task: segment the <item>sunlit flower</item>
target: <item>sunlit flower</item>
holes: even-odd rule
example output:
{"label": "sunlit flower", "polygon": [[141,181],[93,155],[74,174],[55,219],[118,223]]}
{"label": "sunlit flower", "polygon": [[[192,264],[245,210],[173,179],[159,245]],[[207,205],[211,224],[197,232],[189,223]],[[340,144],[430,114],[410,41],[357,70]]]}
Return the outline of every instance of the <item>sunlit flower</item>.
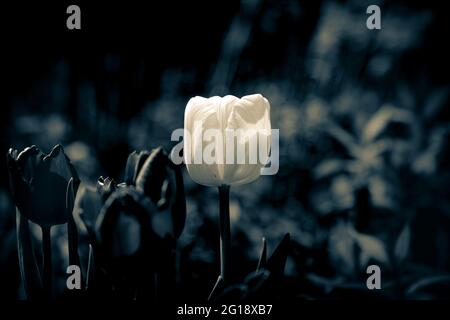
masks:
{"label": "sunlit flower", "polygon": [[270,103],[260,93],[239,98],[230,95],[223,97],[216,96],[211,98],[197,97],[191,98],[186,107],[184,125],[186,131],[184,139],[184,157],[188,172],[194,181],[205,186],[238,185],[248,183],[257,179],[261,173],[261,169],[266,163],[269,155],[271,131],[270,112]]}

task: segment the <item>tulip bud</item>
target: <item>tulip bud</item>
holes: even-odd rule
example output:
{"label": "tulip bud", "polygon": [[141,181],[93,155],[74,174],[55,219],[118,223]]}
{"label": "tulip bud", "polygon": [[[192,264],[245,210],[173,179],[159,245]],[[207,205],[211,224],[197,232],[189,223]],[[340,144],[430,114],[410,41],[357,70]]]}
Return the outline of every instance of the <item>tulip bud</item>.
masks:
{"label": "tulip bud", "polygon": [[85,184],[81,184],[76,196],[74,205],[73,216],[79,232],[82,236],[88,237],[92,244],[95,240],[95,222],[105,202],[113,192],[119,188],[113,179],[100,177],[95,187],[90,186]]}
{"label": "tulip bud", "polygon": [[144,163],[150,155],[150,152],[146,151],[133,151],[128,157],[125,170],[125,175],[124,180],[127,185],[136,185],[136,180],[139,173]]}
{"label": "tulip bud", "polygon": [[33,222],[42,226],[49,226],[66,223],[68,220],[68,215],[66,211],[66,192],[67,186],[71,178],[74,178],[76,187],[79,182],[77,173],[60,145],[56,145],[47,156],[43,153],[35,146],[28,147],[18,154],[17,150],[10,149],[8,153],[7,158],[11,189],[15,203],[21,214]]}
{"label": "tulip bud", "polygon": [[248,183],[257,179],[261,173],[261,168],[265,166],[269,156],[271,134],[270,107],[268,100],[258,93],[240,98],[230,95],[223,97],[216,96],[209,98],[198,97],[191,98],[186,107],[185,112],[184,158],[189,174],[194,181],[205,186],[238,185]]}
{"label": "tulip bud", "polygon": [[125,181],[127,185],[135,186],[137,191],[141,192],[150,198],[157,207],[159,211],[169,210],[171,215],[173,230],[172,234],[175,238],[179,237],[184,227],[186,215],[186,206],[181,168],[172,162],[162,147],[158,147],[149,152],[148,151],[132,152],[128,158],[125,173]]}

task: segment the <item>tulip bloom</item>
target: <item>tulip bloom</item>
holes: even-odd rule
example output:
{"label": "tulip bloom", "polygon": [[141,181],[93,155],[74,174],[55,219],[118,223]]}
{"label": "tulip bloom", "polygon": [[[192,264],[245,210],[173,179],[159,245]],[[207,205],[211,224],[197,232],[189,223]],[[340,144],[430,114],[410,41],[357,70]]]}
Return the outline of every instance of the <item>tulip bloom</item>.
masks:
{"label": "tulip bloom", "polygon": [[154,148],[151,152],[145,151],[139,152],[135,151],[130,154],[127,161],[125,173],[125,184],[135,186],[137,191],[141,192],[150,198],[156,206],[159,212],[168,209],[171,213],[170,217],[172,228],[172,236],[176,239],[180,236],[184,227],[186,215],[186,205],[184,192],[182,172],[180,166],[175,165],[170,159],[162,147]]}
{"label": "tulip bloom", "polygon": [[53,148],[51,152],[47,155],[40,151],[36,146],[32,146],[25,149],[20,153],[16,150],[10,149],[7,155],[7,160],[10,178],[10,183],[11,189],[15,203],[21,214],[33,222],[43,227],[47,227],[68,222],[69,217],[66,208],[66,189],[71,178],[73,178],[77,186],[79,179],[77,173],[59,144]]}
{"label": "tulip bloom", "polygon": [[[258,178],[269,157],[271,135],[270,106],[268,100],[258,93],[240,98],[230,95],[223,97],[213,97],[209,98],[197,97],[191,98],[186,107],[184,123],[185,127],[183,152],[186,165],[189,174],[194,181],[202,185],[219,187],[219,217],[221,261],[221,273],[216,284],[215,289],[220,284],[229,285],[231,263],[230,258],[231,241],[229,207],[229,191],[231,185],[239,185],[251,182]],[[259,157],[259,162],[255,160]]]}
{"label": "tulip bloom", "polygon": [[184,158],[189,174],[194,181],[205,186],[238,185],[248,183],[257,179],[261,173],[261,168],[265,166],[269,156],[271,134],[270,107],[268,100],[258,93],[240,98],[229,95],[222,98],[217,96],[209,98],[197,97],[191,98],[186,107],[184,125],[186,133],[184,139]]}
{"label": "tulip bloom", "polygon": [[[40,226],[42,230],[43,264],[43,287],[47,298],[51,298],[52,276],[51,247],[51,235],[50,230],[53,225],[68,223],[69,251],[70,264],[75,264],[77,260],[77,244],[75,228],[72,217],[72,205],[69,200],[73,198],[79,183],[79,178],[69,159],[64,152],[62,146],[56,145],[47,156],[35,146],[28,147],[20,153],[16,150],[10,149],[7,155],[7,161],[10,179],[10,185],[16,207],[20,213],[18,228],[21,234],[28,233],[27,227],[28,219]],[[21,262],[24,258],[24,253],[19,251],[19,259],[22,275],[26,274],[25,265]],[[20,242],[25,239],[18,238],[19,248],[24,246]]]}

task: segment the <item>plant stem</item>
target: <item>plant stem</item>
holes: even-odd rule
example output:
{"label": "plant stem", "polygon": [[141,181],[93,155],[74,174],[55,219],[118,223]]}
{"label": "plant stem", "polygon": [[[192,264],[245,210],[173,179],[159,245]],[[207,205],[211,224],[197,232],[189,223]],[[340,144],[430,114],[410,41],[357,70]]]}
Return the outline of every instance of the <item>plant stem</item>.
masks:
{"label": "plant stem", "polygon": [[229,199],[230,187],[227,185],[223,185],[219,187],[219,202],[220,214],[219,218],[220,234],[220,248],[221,270],[221,276],[224,284],[227,285],[229,284],[230,271],[231,263],[230,259],[231,249],[231,239],[230,224],[229,203]]}
{"label": "plant stem", "polygon": [[43,256],[43,285],[45,296],[48,300],[51,300],[52,292],[52,270],[51,247],[51,232],[50,234],[51,227],[42,227],[42,234]]}

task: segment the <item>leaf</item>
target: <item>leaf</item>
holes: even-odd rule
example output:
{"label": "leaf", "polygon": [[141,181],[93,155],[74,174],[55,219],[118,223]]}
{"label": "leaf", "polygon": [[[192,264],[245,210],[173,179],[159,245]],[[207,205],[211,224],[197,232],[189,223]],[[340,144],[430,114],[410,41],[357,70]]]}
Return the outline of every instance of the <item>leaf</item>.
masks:
{"label": "leaf", "polygon": [[42,288],[42,282],[36,261],[32,244],[28,220],[17,211],[16,215],[17,235],[17,241],[19,262],[21,277],[24,284],[24,288],[28,299],[33,300],[39,299]]}
{"label": "leaf", "polygon": [[214,303],[230,303],[236,301],[242,301],[245,297],[247,294],[247,285],[237,284],[236,285],[230,286],[224,289],[224,291],[217,296],[214,300]]}
{"label": "leaf", "polygon": [[96,239],[95,232],[95,222],[105,202],[113,192],[119,188],[127,187],[124,185],[117,185],[113,179],[100,177],[99,178],[95,187],[84,184],[80,184],[79,191],[73,194],[76,194],[74,203],[74,207],[72,211],[72,215],[78,232],[81,237],[87,237],[90,243],[95,246]]}
{"label": "leaf", "polygon": [[348,132],[339,126],[333,123],[329,123],[331,124],[325,128],[326,132],[340,144],[349,154],[354,156],[354,155],[358,154],[359,150],[359,147],[357,143],[355,138]]}
{"label": "leaf", "polygon": [[80,260],[78,254],[78,234],[76,225],[74,220],[73,213],[75,197],[74,184],[74,180],[75,179],[71,178],[67,186],[66,195],[66,207],[68,219],[67,227],[68,231],[68,236],[69,258],[69,265],[76,265],[80,266]]}
{"label": "leaf", "polygon": [[266,284],[269,279],[270,275],[270,271],[266,270],[262,270],[259,272],[251,273],[245,278],[244,283],[247,287],[245,298],[249,298],[254,297],[259,294],[260,294],[263,289],[264,285]]}
{"label": "leaf", "polygon": [[360,266],[364,268],[371,259],[373,259],[381,263],[387,264],[389,260],[385,246],[383,242],[375,237],[370,235],[359,233],[353,229],[348,232],[356,241],[361,251],[359,258]]}
{"label": "leaf", "polygon": [[387,128],[391,125],[397,125],[410,126],[414,124],[414,116],[411,111],[395,107],[389,106],[383,106],[373,115],[367,124],[363,132],[363,141],[369,142],[375,140],[384,134],[389,135]]}
{"label": "leaf", "polygon": [[239,283],[225,288],[223,288],[223,282],[220,276],[212,292],[208,301],[216,303],[221,302],[231,302],[248,300],[253,299],[259,299],[263,297],[268,292],[264,289],[268,288],[265,286],[268,282],[270,278],[270,272],[267,270],[263,270],[260,272],[255,272],[251,273],[245,278],[243,283]]}
{"label": "leaf", "polygon": [[448,275],[438,275],[436,276],[428,276],[418,280],[418,281],[413,284],[406,290],[406,294],[409,295],[417,294],[417,292],[424,291],[427,289],[431,292],[436,291],[437,287],[442,286],[440,287],[445,287],[447,293],[450,286],[450,276]]}
{"label": "leaf", "polygon": [[405,260],[408,254],[409,250],[411,233],[409,224],[407,224],[403,229],[399,235],[395,244],[394,253],[395,258],[397,263],[399,264]]}
{"label": "leaf", "polygon": [[79,233],[83,236],[88,236],[90,243],[95,243],[96,239],[95,234],[95,222],[98,216],[103,205],[103,201],[101,196],[99,192],[95,189],[91,187],[82,183],[76,195],[74,206],[73,215]]}
{"label": "leaf", "polygon": [[340,174],[348,172],[348,160],[338,159],[339,158],[328,159],[321,162],[315,167],[314,171],[314,175],[316,179],[321,179],[334,176]]}
{"label": "leaf", "polygon": [[265,268],[267,261],[267,246],[266,239],[263,237],[262,241],[263,243],[262,249],[260,255],[260,256],[258,264],[256,271],[257,273],[261,271],[264,267]]}
{"label": "leaf", "polygon": [[223,289],[224,288],[224,284],[222,276],[219,275],[219,276],[208,298],[208,301],[211,301],[215,299]]}
{"label": "leaf", "polygon": [[85,289],[87,290],[91,287],[94,280],[95,268],[95,260],[93,247],[90,243],[89,245],[89,249],[87,266],[86,275]]}
{"label": "leaf", "polygon": [[[162,191],[164,183],[168,177],[167,168],[167,156],[161,146],[153,150],[150,155],[145,161],[136,178],[136,189],[151,198],[154,203],[160,207],[169,205],[166,197],[162,197]],[[170,190],[164,190],[164,193],[170,193]],[[167,189],[173,186],[170,186],[166,186]]]}
{"label": "leaf", "polygon": [[270,271],[271,275],[274,277],[279,277],[283,276],[286,262],[288,256],[291,250],[290,233],[286,233],[285,235],[276,248],[267,262],[266,269]]}

